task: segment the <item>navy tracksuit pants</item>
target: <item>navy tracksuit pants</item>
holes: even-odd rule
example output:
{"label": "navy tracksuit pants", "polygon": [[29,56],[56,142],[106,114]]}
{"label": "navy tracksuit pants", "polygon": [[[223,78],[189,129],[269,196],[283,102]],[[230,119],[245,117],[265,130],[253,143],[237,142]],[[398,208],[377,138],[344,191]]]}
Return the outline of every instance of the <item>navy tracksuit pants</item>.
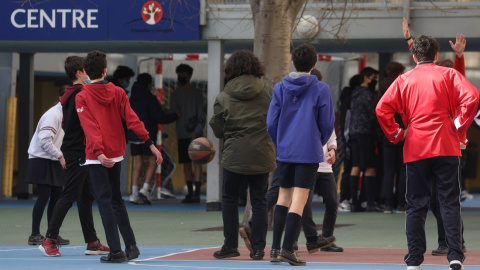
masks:
{"label": "navy tracksuit pants", "polygon": [[411,162],[406,164],[407,187],[406,198],[407,205],[406,216],[406,232],[408,247],[408,253],[405,257],[405,261],[408,266],[419,266],[423,261],[426,250],[425,223],[429,205],[432,197],[431,190],[432,184],[435,183],[440,211],[445,229],[446,243],[449,250],[447,256],[448,261],[457,260],[463,262],[465,258],[461,250],[462,240],[462,224],[460,198],[461,188],[459,176],[460,164],[460,158],[455,156],[440,156]]}

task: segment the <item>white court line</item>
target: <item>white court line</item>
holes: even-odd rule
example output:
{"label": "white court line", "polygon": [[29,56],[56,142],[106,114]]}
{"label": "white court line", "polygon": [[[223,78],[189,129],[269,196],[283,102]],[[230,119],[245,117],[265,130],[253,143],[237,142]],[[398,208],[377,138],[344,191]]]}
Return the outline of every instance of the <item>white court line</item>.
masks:
{"label": "white court line", "polygon": [[215,248],[219,248],[217,247],[208,247],[206,248],[199,248],[185,251],[172,253],[156,257],[146,259],[138,260],[134,260],[129,262],[129,263],[131,262],[135,263],[136,262],[149,261],[163,258],[172,256],[181,254],[194,252],[200,250],[210,249]]}

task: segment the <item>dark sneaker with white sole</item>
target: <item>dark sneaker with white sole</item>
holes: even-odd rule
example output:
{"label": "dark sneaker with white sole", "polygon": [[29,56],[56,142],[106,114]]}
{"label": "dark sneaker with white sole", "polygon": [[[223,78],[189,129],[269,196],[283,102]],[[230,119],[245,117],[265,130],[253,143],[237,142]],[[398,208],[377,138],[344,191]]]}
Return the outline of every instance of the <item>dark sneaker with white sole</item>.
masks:
{"label": "dark sneaker with white sole", "polygon": [[96,244],[95,242],[91,242],[87,244],[87,248],[85,252],[85,255],[106,255],[110,253],[110,248],[106,246],[105,246],[97,239]]}
{"label": "dark sneaker with white sole", "polygon": [[28,241],[28,245],[42,245],[43,241],[46,238],[43,235],[39,234],[35,235],[29,236]]}
{"label": "dark sneaker with white sole", "polygon": [[59,234],[57,237],[58,245],[70,245],[70,240],[68,239],[63,239]]}

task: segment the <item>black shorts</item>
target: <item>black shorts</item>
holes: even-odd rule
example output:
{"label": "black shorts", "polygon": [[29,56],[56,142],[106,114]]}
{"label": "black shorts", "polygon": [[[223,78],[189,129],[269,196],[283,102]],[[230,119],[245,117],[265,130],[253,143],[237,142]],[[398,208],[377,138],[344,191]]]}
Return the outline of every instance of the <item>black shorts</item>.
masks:
{"label": "black shorts", "polygon": [[354,167],[360,167],[361,169],[372,168],[376,168],[376,141],[374,135],[367,135],[361,134],[363,135],[355,135],[351,137],[348,143],[351,149],[352,165]]}
{"label": "black shorts", "polygon": [[149,146],[147,147],[145,143],[138,144],[130,143],[131,149],[131,155],[134,156],[140,156],[138,155],[145,156],[152,156],[153,154]]}
{"label": "black shorts", "polygon": [[178,155],[179,163],[190,163],[191,161],[191,160],[188,154],[188,148],[191,141],[190,137],[186,139],[178,139]]}
{"label": "black shorts", "polygon": [[277,161],[277,169],[279,177],[279,183],[280,187],[284,188],[288,188],[297,187],[302,188],[313,189],[315,182],[315,177],[318,169],[319,163],[286,163]]}

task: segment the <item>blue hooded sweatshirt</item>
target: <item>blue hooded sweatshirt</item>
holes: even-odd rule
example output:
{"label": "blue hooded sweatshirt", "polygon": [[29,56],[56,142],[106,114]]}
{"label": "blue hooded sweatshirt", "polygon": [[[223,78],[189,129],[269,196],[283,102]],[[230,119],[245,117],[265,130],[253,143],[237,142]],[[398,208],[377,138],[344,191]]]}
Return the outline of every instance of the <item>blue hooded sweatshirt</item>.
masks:
{"label": "blue hooded sweatshirt", "polygon": [[284,80],[276,84],[273,90],[273,96],[270,105],[267,117],[267,131],[276,147],[277,152],[276,155],[278,161],[289,163],[319,163],[324,161],[322,146],[327,143],[333,131],[335,119],[333,103],[330,89],[328,85],[318,80],[316,76],[303,73],[292,72],[284,78]]}

